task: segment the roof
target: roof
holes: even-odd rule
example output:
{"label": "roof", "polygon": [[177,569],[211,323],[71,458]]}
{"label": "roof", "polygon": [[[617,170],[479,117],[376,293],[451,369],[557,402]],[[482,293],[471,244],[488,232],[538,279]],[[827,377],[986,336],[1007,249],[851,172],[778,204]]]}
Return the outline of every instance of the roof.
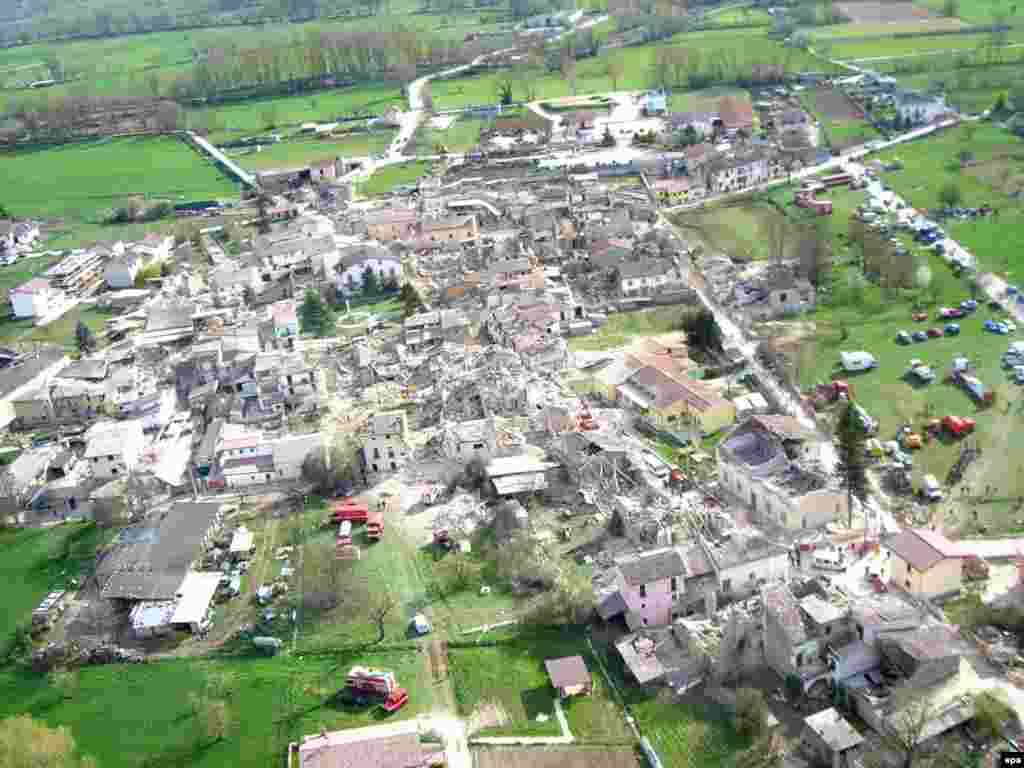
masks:
{"label": "roof", "polygon": [[528,474],[544,472],[559,465],[554,463],[541,461],[527,455],[494,458],[488,463],[485,470],[489,478],[495,478],[521,474]]}
{"label": "roof", "polygon": [[833,707],[805,718],[804,724],[836,752],[843,752],[859,745],[865,741],[864,737],[850,725],[848,721]]}
{"label": "roof", "polygon": [[586,685],[591,684],[591,676],[582,657],[578,655],[545,660],[545,667],[548,673],[552,686],[558,688]]}
{"label": "roof", "polygon": [[155,520],[123,530],[106,558],[100,563],[97,574],[102,587],[101,595],[106,599],[152,600],[175,599],[186,573],[190,571],[192,562],[198,558],[203,542],[219,516],[221,503],[176,502]]}
{"label": "roof", "polygon": [[364,218],[365,224],[370,225],[411,224],[418,220],[418,215],[416,211],[411,209],[382,209],[367,212]]}
{"label": "roof", "polygon": [[819,625],[825,625],[840,619],[846,614],[845,610],[825,600],[816,594],[812,594],[803,598],[800,602],[800,607],[813,621]]}
{"label": "roof", "polygon": [[271,305],[270,313],[276,325],[282,325],[297,322],[297,309],[295,301],[281,301]]}
{"label": "roof", "polygon": [[905,529],[899,534],[884,542],[884,546],[910,565],[920,571],[926,571],[943,560],[951,558],[958,558],[964,556],[957,546],[940,535],[930,531],[923,531],[919,529]]}
{"label": "roof", "polygon": [[618,268],[620,277],[624,279],[659,275],[663,275],[673,271],[675,266],[667,259],[657,259],[644,259],[640,261],[622,263]]}
{"label": "roof", "polygon": [[965,644],[952,628],[946,625],[934,624],[922,626],[911,632],[900,632],[895,635],[883,634],[879,636],[881,641],[891,640],[904,652],[915,659],[922,661],[942,659],[960,655],[966,652]]}
{"label": "roof", "polygon": [[51,290],[51,285],[49,281],[44,278],[36,277],[12,289],[12,293],[20,293],[29,294]]}
{"label": "roof", "polygon": [[299,768],[396,768],[420,768],[424,760],[424,749],[420,746],[417,720],[407,720],[398,722],[333,732],[323,732],[319,735],[305,737],[297,747],[299,758]]}
{"label": "roof", "polygon": [[189,571],[185,575],[181,584],[178,589],[179,600],[171,620],[171,624],[197,624],[204,620],[220,581],[221,572],[199,572]]}
{"label": "roof", "polygon": [[446,229],[471,225],[476,218],[472,213],[467,215],[453,216],[427,220],[423,222],[422,229],[428,231],[442,229]]}
{"label": "roof", "polygon": [[755,423],[768,432],[782,439],[789,440],[805,440],[814,436],[814,432],[801,424],[795,417],[783,415],[765,415],[752,417],[751,421]]}
{"label": "roof", "polygon": [[58,375],[60,378],[73,379],[100,380],[105,379],[108,371],[108,361],[105,359],[86,359],[72,363],[60,371]]}
{"label": "roof", "polygon": [[652,366],[643,366],[628,381],[637,384],[646,390],[653,391],[655,398],[654,407],[659,409],[667,407],[682,399],[694,409],[703,412],[728,402],[703,383],[692,380],[672,377]]}
{"label": "roof", "polygon": [[91,427],[86,435],[87,445],[84,458],[91,458],[106,455],[123,455],[127,444],[131,441],[137,446],[141,448],[143,433],[141,420],[119,422],[100,422]]}
{"label": "roof", "polygon": [[753,121],[753,109],[750,101],[726,95],[719,100],[719,114],[725,128],[740,128],[751,125]]}
{"label": "roof", "polygon": [[233,553],[242,553],[250,551],[252,548],[254,537],[254,532],[248,529],[243,525],[234,532],[230,546],[229,551]]}
{"label": "roof", "polygon": [[674,177],[670,178],[660,179],[653,182],[652,187],[655,191],[664,191],[669,193],[678,192],[686,192],[690,187],[690,181],[685,177]]}
{"label": "roof", "polygon": [[618,561],[618,568],[628,586],[638,586],[656,581],[685,575],[686,571],[684,562],[678,551],[674,548],[667,548],[643,553],[635,557]]}

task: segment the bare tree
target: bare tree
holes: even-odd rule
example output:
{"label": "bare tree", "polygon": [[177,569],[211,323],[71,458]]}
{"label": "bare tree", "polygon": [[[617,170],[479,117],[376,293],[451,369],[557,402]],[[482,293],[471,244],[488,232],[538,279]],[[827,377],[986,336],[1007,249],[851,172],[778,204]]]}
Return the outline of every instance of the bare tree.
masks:
{"label": "bare tree", "polygon": [[822,219],[818,219],[803,228],[798,244],[798,255],[801,275],[815,286],[819,285],[821,279],[831,264],[831,257],[828,234]]}
{"label": "bare tree", "polygon": [[763,233],[769,249],[769,257],[771,261],[777,264],[785,260],[786,256],[786,248],[790,232],[789,220],[783,215],[774,215],[767,218],[763,225]]}
{"label": "bare tree", "polygon": [[908,690],[896,695],[894,699],[894,715],[889,718],[887,727],[879,734],[883,747],[899,756],[903,768],[913,768],[926,738],[928,725],[938,714],[936,706],[927,697],[916,697]]}

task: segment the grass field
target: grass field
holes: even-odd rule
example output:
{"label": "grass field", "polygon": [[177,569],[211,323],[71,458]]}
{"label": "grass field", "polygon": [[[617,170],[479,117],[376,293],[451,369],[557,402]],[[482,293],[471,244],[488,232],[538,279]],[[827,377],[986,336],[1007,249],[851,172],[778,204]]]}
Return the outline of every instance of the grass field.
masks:
{"label": "grass field", "polygon": [[[782,46],[779,42],[768,38],[763,29],[749,29],[687,33],[672,38],[670,43],[614,49],[609,50],[596,57],[579,61],[577,65],[577,94],[606,92],[614,89],[607,71],[608,60],[613,56],[623,64],[624,74],[617,82],[618,90],[637,90],[651,87],[657,80],[654,68],[656,50],[668,44],[686,48],[693,73],[725,81],[742,76],[749,76],[750,67],[759,64],[778,64],[788,73],[811,69],[818,71],[829,67],[802,50]],[[447,107],[496,102],[499,86],[507,75],[501,72],[486,72],[479,75],[432,81],[431,86],[434,103],[439,107]],[[536,69],[523,71],[513,78],[513,100],[524,100],[531,96],[537,99],[548,99],[571,95],[570,84],[559,74]],[[674,86],[686,83],[669,83]]]}
{"label": "grass field", "polygon": [[396,132],[388,130],[369,133],[356,133],[343,138],[320,139],[311,137],[291,139],[274,144],[263,146],[259,152],[252,149],[238,150],[230,150],[226,153],[242,167],[254,171],[264,171],[272,169],[282,169],[306,166],[316,161],[336,157],[361,157],[386,152]]}
{"label": "grass field", "polygon": [[479,144],[480,133],[489,125],[489,121],[467,116],[459,116],[447,129],[432,128],[427,123],[421,124],[406,151],[417,154],[434,154],[438,147],[442,146],[452,153],[461,153],[471,149]]}
{"label": "grass field", "polygon": [[392,189],[398,185],[413,184],[421,177],[429,173],[432,164],[426,161],[410,161],[404,163],[388,165],[375,171],[367,180],[358,184],[358,190],[361,195],[366,196],[386,195],[391,193]]}
{"label": "grass field", "polygon": [[395,105],[405,108],[406,103],[399,85],[367,83],[354,87],[321,91],[304,95],[252,100],[185,112],[187,127],[208,130],[210,140],[214,143],[301,125],[306,122],[329,122],[342,118],[365,114],[382,114],[388,106]]}
{"label": "grass field", "polygon": [[[411,718],[432,708],[434,698],[421,655],[414,652],[381,652],[325,658],[288,658],[209,661],[186,660],[157,662],[144,665],[88,667],[77,672],[78,689],[72,699],[61,699],[47,686],[45,677],[10,669],[0,672],[0,717],[26,712],[53,725],[69,726],[82,752],[92,755],[103,768],[136,768],[141,765],[233,766],[255,768],[281,764],[287,743],[325,728],[332,730]],[[378,706],[355,707],[325,703],[342,685],[345,672],[355,664],[391,669],[410,692],[410,700],[400,712],[387,717]],[[227,679],[227,706],[232,721],[225,740],[212,743],[202,738],[189,702],[189,694],[201,693],[210,678]]]}
{"label": "grass field", "polygon": [[977,114],[992,107],[1000,94],[1006,94],[1008,90],[1016,81],[1020,68],[1019,64],[973,69],[951,69],[936,62],[935,67],[926,73],[901,75],[895,75],[901,87],[917,90],[927,90],[938,86],[943,89],[948,103],[961,112],[967,114]]}
{"label": "grass field", "polygon": [[896,34],[926,34],[930,32],[945,31],[962,27],[963,22],[955,18],[944,18],[940,17],[915,21],[881,23],[848,23],[809,28],[807,32],[813,40],[826,40],[842,38],[852,38],[895,35]]}
{"label": "grass field", "polygon": [[[932,52],[948,51],[959,51],[970,52],[987,43],[990,39],[989,33],[975,33],[971,34],[944,35],[929,37],[897,38],[870,38],[859,41],[837,42],[832,46],[831,53],[833,58],[848,60],[881,57],[894,57]],[[1008,34],[1008,41],[1012,44],[1024,42],[1024,29],[1012,29]],[[1006,55],[1016,57],[1012,49]]]}
{"label": "grass field", "polygon": [[[993,18],[1002,16],[1012,20],[1024,17],[1024,8],[1012,0],[964,0],[958,3],[957,13],[959,18],[971,24],[982,24],[991,23]],[[922,4],[940,13],[944,6],[943,0],[925,0]]]}
{"label": "grass field", "polygon": [[745,90],[732,87],[716,87],[689,91],[683,90],[671,90],[668,99],[668,111],[673,112],[702,111],[713,111],[717,112],[719,100],[726,96],[730,96],[750,101],[750,94]]}
{"label": "grass field", "polygon": [[[582,655],[595,683],[594,693],[588,697],[576,697],[562,703],[569,727],[577,741],[627,742],[628,736],[621,715],[612,700],[606,685],[578,627],[561,629],[527,628],[511,642],[493,646],[449,648],[449,668],[460,716],[471,717],[482,705],[495,704],[509,717],[507,724],[485,728],[480,735],[560,735],[561,731],[554,714],[555,689],[551,687],[544,660],[573,655]],[[537,714],[546,714],[551,717],[545,722],[536,721]]]}
{"label": "grass field", "polygon": [[4,200],[12,215],[62,220],[66,224],[98,222],[104,211],[122,204],[131,198],[163,199],[172,202],[187,200],[238,197],[238,187],[210,163],[175,137],[132,137],[71,144],[55,148],[30,151],[0,152],[0,173],[7,189],[17,189],[19,193]]}
{"label": "grass field", "polygon": [[[767,235],[772,223],[781,215],[770,203],[758,200],[681,212],[673,216],[673,222],[683,229],[688,237],[696,236],[712,251],[728,253],[732,258],[745,261],[766,260],[771,257],[771,243]],[[796,243],[790,242],[786,257],[790,259],[795,253]]]}
{"label": "grass field", "polygon": [[103,328],[106,320],[113,316],[109,313],[101,311],[92,306],[79,305],[72,308],[58,319],[40,328],[34,327],[32,318],[18,320],[7,318],[0,320],[0,344],[8,345],[19,342],[51,343],[64,346],[68,351],[77,351],[75,330],[80,319],[96,335],[100,347],[99,334]]}
{"label": "grass field", "polygon": [[654,335],[678,330],[685,310],[679,307],[670,306],[631,312],[622,312],[609,315],[607,322],[594,333],[588,336],[570,338],[569,349],[576,351],[598,351],[627,345],[635,336]]}
{"label": "grass field", "polygon": [[879,137],[879,133],[870,123],[865,120],[860,109],[842,93],[836,90],[823,88],[805,91],[800,94],[800,100],[804,107],[819,120],[832,147],[842,149],[861,144]]}
{"label": "grass field", "polygon": [[[90,567],[94,553],[111,540],[115,532],[102,530],[93,525],[81,524],[66,524],[55,528],[0,531],[0,577],[7,586],[4,592],[5,598],[0,604],[0,647],[6,644],[15,627],[28,621],[31,612],[48,592],[54,589],[68,586],[68,580]],[[17,700],[5,696],[4,700],[9,704]]]}
{"label": "grass field", "polygon": [[[960,189],[965,207],[988,204],[999,210],[999,216],[946,222],[946,228],[951,236],[976,255],[981,270],[1008,272],[1013,281],[1024,280],[1024,207],[1024,202],[1012,195],[1024,189],[1024,142],[998,126],[988,123],[975,123],[946,130],[937,135],[887,150],[878,156],[884,161],[900,158],[905,170],[883,174],[883,179],[917,208],[931,208],[939,205],[939,194],[945,185],[954,184]],[[975,164],[961,170],[957,157],[962,150],[973,153]]]}
{"label": "grass field", "polygon": [[711,26],[750,25],[772,26],[773,18],[765,9],[746,7],[728,8],[719,12],[706,14],[704,24]]}

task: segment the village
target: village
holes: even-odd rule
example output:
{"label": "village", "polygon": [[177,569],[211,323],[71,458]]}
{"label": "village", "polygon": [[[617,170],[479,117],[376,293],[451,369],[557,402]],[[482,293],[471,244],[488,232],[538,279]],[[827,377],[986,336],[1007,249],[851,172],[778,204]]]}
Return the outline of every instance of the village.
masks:
{"label": "village", "polygon": [[[673,210],[795,177],[790,202],[816,218],[834,215],[829,193],[861,196],[856,218],[869,230],[888,215],[930,244],[945,240],[934,223],[902,211],[862,155],[835,160],[815,145],[814,119],[779,91],[759,93],[756,139],[755,104],[726,95],[696,111],[669,114],[658,90],[614,102],[615,120],[600,120],[586,107],[494,123],[522,151],[438,158],[419,180],[368,198],[354,194],[360,169],[339,159],[262,175],[251,228],[195,225],[186,239],[156,234],[74,250],[10,292],[12,319],[39,328],[93,312],[102,322],[74,325],[74,338],[0,348],[0,423],[6,430],[1,514],[7,526],[51,532],[86,525],[103,543],[53,579],[27,620],[29,664],[41,672],[106,663],[190,661],[229,651],[277,662],[336,654],[340,667],[320,677],[315,714],[275,745],[296,766],[421,766],[686,765],[696,708],[713,708],[721,764],[846,767],[910,766],[950,754],[985,762],[1022,744],[1024,551],[1020,540],[947,536],[938,479],[912,475],[911,440],[881,441],[855,394],[878,364],[868,349],[843,351],[833,380],[800,392],[755,328],[815,310],[817,263],[779,258],[747,269],[673,223]],[[853,494],[830,425],[846,404],[862,420],[873,493]],[[39,226],[22,220],[0,229],[6,264],[33,250]],[[943,120],[946,106],[897,95],[888,100],[909,125]],[[695,141],[676,152],[633,152],[654,131],[691,132]],[[972,431],[963,413],[937,414],[934,436],[955,441]],[[608,150],[535,159],[536,146],[556,140]],[[966,600],[976,610],[971,624],[955,618]],[[947,263],[970,256],[949,239]],[[896,241],[879,259],[889,265],[902,255]],[[952,320],[978,309],[966,295]],[[887,82],[856,83],[885,95]]]}

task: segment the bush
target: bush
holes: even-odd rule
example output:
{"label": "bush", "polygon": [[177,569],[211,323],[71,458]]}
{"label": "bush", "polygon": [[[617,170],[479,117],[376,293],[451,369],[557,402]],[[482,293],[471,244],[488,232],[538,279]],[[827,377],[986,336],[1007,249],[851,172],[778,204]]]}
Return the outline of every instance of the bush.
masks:
{"label": "bush", "polygon": [[739,733],[755,741],[762,736],[765,728],[767,705],[763,693],[759,690],[751,688],[740,688],[736,696],[736,728]]}

